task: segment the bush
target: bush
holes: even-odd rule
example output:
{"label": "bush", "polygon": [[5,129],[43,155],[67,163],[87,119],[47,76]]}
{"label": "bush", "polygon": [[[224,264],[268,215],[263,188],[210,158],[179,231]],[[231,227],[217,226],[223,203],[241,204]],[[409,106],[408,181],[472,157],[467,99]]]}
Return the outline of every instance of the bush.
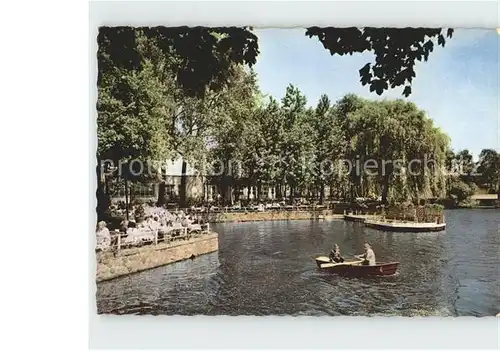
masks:
{"label": "bush", "polygon": [[455,203],[454,199],[448,198],[444,198],[442,199],[438,199],[436,204],[438,204],[444,207],[445,208],[454,208],[456,207],[456,203]]}
{"label": "bush", "polygon": [[458,207],[465,208],[471,208],[473,207],[473,203],[469,200],[465,200],[461,202],[458,205]]}
{"label": "bush", "polygon": [[427,209],[430,210],[440,211],[444,210],[444,206],[441,204],[436,203],[432,204],[428,204],[424,206],[426,210]]}
{"label": "bush", "polygon": [[462,181],[455,181],[451,184],[449,192],[450,197],[454,199],[457,203],[460,203],[467,199],[474,194],[475,190],[475,185],[472,186]]}

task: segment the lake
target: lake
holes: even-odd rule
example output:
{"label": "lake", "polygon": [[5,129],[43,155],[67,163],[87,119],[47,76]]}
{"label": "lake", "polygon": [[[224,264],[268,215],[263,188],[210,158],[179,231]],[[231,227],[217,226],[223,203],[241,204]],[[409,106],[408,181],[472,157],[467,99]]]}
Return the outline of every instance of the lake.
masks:
{"label": "lake", "polygon": [[[439,233],[388,233],[366,228],[361,224],[341,221],[317,221],[311,220],[256,222],[213,224],[212,229],[219,233],[219,252],[97,284],[97,305],[99,313],[128,314],[209,315],[278,315],[443,316],[491,316],[500,312],[499,288],[500,284],[500,210],[448,210],[446,214],[447,230]],[[338,244],[344,257],[361,253],[365,242],[372,245],[378,261],[400,261],[398,273],[391,277],[357,278],[344,278],[319,272],[314,261],[315,256],[328,254],[334,243]]]}

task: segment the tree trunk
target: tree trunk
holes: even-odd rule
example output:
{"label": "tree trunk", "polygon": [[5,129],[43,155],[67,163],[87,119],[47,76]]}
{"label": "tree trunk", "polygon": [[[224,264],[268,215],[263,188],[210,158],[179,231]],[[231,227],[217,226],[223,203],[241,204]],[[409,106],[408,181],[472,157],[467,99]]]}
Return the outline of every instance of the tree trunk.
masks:
{"label": "tree trunk", "polygon": [[385,174],[383,180],[382,199],[382,203],[386,205],[387,205],[388,202],[387,199],[389,188],[389,180],[390,176],[389,174]]}
{"label": "tree trunk", "polygon": [[109,182],[108,177],[105,176],[104,179],[104,185],[105,191],[104,189],[106,197],[110,198]]}
{"label": "tree trunk", "polygon": [[166,185],[164,181],[161,181],[158,188],[158,196],[157,203],[158,201],[158,206],[161,206],[166,204]]}
{"label": "tree trunk", "polygon": [[185,160],[183,158],[182,163],[181,176],[180,183],[179,196],[180,200],[180,204],[179,204],[181,208],[185,208],[186,207],[186,203],[187,197],[186,199],[187,187],[187,176],[186,172],[187,168],[187,164]]}
{"label": "tree trunk", "polygon": [[224,199],[225,205],[233,205],[233,192],[232,185],[228,183],[230,182],[227,179],[225,184],[224,191]]}
{"label": "tree trunk", "polygon": [[109,207],[109,199],[105,191],[103,182],[102,181],[101,164],[101,160],[97,155],[97,164],[96,171],[97,183],[96,196],[97,204],[96,209],[97,217],[98,221],[106,220],[106,213]]}
{"label": "tree trunk", "polygon": [[319,200],[321,205],[323,205],[324,201],[324,199],[325,187],[323,183],[321,183],[320,186],[320,195]]}
{"label": "tree trunk", "polygon": [[[129,199],[128,182],[127,171],[124,172],[125,191],[125,196],[126,214],[126,219],[129,220]],[[128,167],[128,164],[127,165]]]}
{"label": "tree trunk", "polygon": [[236,186],[235,184],[234,201],[237,202],[239,201],[240,193],[240,188],[237,184]]}
{"label": "tree trunk", "polygon": [[499,206],[500,206],[500,177],[497,181],[496,188],[497,186],[497,198],[496,205]]}

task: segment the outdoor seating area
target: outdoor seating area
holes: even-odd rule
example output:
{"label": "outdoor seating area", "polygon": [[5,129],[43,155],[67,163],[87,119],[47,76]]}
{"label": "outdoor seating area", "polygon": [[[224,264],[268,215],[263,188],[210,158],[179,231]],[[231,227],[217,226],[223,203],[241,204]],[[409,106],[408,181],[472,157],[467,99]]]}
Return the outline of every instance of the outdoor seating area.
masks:
{"label": "outdoor seating area", "polygon": [[326,205],[308,204],[293,204],[295,205],[286,204],[284,200],[283,202],[267,202],[254,203],[243,206],[241,204],[237,204],[230,206],[218,206],[214,205],[204,206],[193,206],[188,210],[193,213],[199,213],[214,212],[212,213],[223,212],[225,213],[230,212],[255,212],[278,211],[298,211],[325,210],[331,207],[327,203]]}
{"label": "outdoor seating area", "polygon": [[120,223],[119,228],[110,230],[106,221],[100,221],[97,226],[96,235],[97,242],[96,249],[101,251],[113,249],[118,250],[125,248],[135,247],[179,240],[187,240],[196,235],[200,235],[209,232],[209,224],[204,222],[200,215],[187,214],[183,211],[177,211],[173,212],[161,207],[140,205],[140,209],[132,207],[133,212],[142,214],[134,217],[136,218],[127,220],[125,210],[121,209],[114,209],[113,218],[124,218]]}

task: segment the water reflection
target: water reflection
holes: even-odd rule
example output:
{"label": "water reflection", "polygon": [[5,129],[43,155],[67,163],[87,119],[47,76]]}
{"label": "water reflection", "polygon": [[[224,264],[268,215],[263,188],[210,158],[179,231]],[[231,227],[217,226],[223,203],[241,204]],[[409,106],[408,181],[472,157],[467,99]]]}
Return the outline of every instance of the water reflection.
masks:
{"label": "water reflection", "polygon": [[[361,224],[338,221],[290,221],[231,223],[212,226],[221,235],[219,252],[107,282],[98,285],[97,299],[99,313],[116,313],[266,315],[401,315],[405,316],[424,315],[494,315],[500,311],[498,292],[499,281],[498,262],[499,237],[498,230],[500,211],[451,211],[446,215],[448,226],[445,233],[385,233],[365,228]],[[322,273],[316,269],[313,257],[327,253],[336,242],[346,257],[362,252],[364,242],[369,242],[375,250],[378,261],[400,261],[399,271],[396,276],[366,279],[342,278]]]}

